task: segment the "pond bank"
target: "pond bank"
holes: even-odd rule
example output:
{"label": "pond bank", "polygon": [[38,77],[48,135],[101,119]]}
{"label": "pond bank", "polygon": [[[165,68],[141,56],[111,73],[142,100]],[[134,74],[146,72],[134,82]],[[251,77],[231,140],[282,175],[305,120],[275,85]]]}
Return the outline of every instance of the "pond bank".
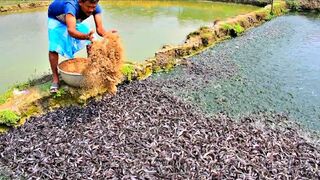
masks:
{"label": "pond bank", "polygon": [[320,1],[316,0],[286,0],[286,1],[291,9],[293,9],[299,11],[318,11],[319,13],[320,9]]}
{"label": "pond bank", "polygon": [[[316,11],[320,11],[320,1],[316,0],[282,0],[285,1],[290,7],[290,8],[301,11],[311,11],[315,10]],[[229,2],[234,3],[249,4],[259,6],[265,6],[268,4],[270,4],[270,0],[213,0],[211,1]],[[274,2],[279,2],[279,0],[274,0]]]}
{"label": "pond bank", "polygon": [[233,3],[248,4],[253,5],[260,6],[262,7],[268,5],[266,4],[270,4],[270,0],[209,0],[211,1],[215,1],[224,2]]}
{"label": "pond bank", "polygon": [[3,13],[12,13],[21,11],[30,10],[38,8],[43,8],[49,6],[50,2],[48,1],[33,1],[35,2],[31,2],[25,3],[23,2],[15,4],[9,5],[0,5],[0,14]]}

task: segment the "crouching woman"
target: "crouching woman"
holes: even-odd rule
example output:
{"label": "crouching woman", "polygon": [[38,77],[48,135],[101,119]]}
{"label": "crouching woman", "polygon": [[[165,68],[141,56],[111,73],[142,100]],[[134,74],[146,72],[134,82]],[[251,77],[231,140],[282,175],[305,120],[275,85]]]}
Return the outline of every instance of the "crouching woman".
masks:
{"label": "crouching woman", "polygon": [[59,85],[59,77],[57,68],[59,59],[59,54],[67,58],[74,58],[74,54],[85,47],[87,47],[87,51],[89,51],[89,45],[92,41],[94,32],[90,30],[89,25],[83,21],[92,15],[94,19],[95,24],[98,35],[103,36],[106,32],[102,23],[101,8],[98,4],[99,0],[54,0],[50,5],[48,9],[48,21],[49,59],[53,78],[52,83],[50,88],[50,92],[53,93],[57,92]]}

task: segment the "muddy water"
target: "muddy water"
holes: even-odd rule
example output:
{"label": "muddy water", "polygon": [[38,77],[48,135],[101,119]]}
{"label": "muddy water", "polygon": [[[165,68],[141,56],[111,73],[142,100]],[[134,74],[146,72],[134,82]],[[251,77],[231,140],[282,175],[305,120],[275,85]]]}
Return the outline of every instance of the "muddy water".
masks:
{"label": "muddy water", "polygon": [[0,80],[0,93],[5,91],[10,86],[17,82],[24,82],[31,78],[44,72],[48,72],[49,66],[48,60],[47,41],[46,13],[44,9],[42,12],[25,13],[9,15],[0,16],[0,22],[1,26],[0,31]]}
{"label": "muddy water", "polygon": [[[220,44],[212,48],[198,56],[191,58],[193,64],[186,68],[178,69],[170,74],[160,78],[166,79],[163,84],[170,81],[179,79],[181,86],[173,87],[168,86],[164,89],[175,92],[181,97],[201,106],[208,113],[225,112],[232,116],[240,116],[255,112],[262,111],[281,112],[288,113],[291,118],[300,122],[303,126],[313,129],[320,130],[320,18],[316,16],[289,15],[277,18],[265,24],[246,33],[242,36]],[[197,88],[189,87],[189,84],[198,84]],[[204,71],[207,75],[201,75]]]}
{"label": "muddy water", "polygon": [[[140,61],[152,56],[161,46],[168,43],[177,44],[182,42],[187,34],[201,26],[210,22],[215,19],[223,19],[232,16],[249,12],[258,8],[251,6],[206,2],[184,1],[138,1],[134,2],[126,1],[108,1],[108,3],[101,3],[104,10],[103,16],[105,25],[109,29],[113,28],[118,30],[123,40],[127,58],[132,61]],[[49,65],[47,55],[47,47],[46,10],[38,12],[32,12],[0,16],[0,24],[5,26],[0,29],[0,70],[0,93],[5,91],[9,86],[17,82],[21,82],[45,72],[49,72]],[[85,51],[81,51],[77,56],[86,56]],[[93,25],[92,19],[88,19],[89,23]]]}

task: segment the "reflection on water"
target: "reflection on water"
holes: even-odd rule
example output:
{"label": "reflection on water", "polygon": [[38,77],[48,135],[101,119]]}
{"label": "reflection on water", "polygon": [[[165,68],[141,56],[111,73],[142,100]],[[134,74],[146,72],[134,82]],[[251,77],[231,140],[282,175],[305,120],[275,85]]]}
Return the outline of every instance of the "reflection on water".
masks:
{"label": "reflection on water", "polygon": [[[202,25],[210,23],[214,19],[222,19],[255,10],[257,7],[242,5],[205,2],[187,1],[106,1],[108,2],[100,2],[104,10],[104,23],[108,29],[117,29],[122,38],[126,53],[127,58],[132,61],[140,61],[153,56],[155,51],[165,44],[178,44],[182,42],[187,34],[197,29]],[[46,10],[41,11],[0,16],[0,24],[5,26],[0,27],[0,55],[1,53],[0,62],[0,93],[15,82],[23,82],[30,78],[45,72],[49,72],[49,65],[47,51],[47,43]],[[86,56],[85,51],[81,51],[77,56]],[[93,28],[93,19],[88,19]]]}

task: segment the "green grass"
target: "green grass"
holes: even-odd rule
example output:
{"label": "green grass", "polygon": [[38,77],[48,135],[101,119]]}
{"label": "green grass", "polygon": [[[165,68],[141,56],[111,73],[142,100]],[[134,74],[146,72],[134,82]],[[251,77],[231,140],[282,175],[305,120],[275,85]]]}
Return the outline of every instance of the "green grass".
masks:
{"label": "green grass", "polygon": [[41,92],[45,92],[49,91],[51,84],[50,80],[49,82],[44,83],[39,85],[37,85],[37,87]]}
{"label": "green grass", "polygon": [[132,79],[132,74],[134,71],[135,70],[133,65],[129,64],[124,64],[124,65],[121,70],[121,71],[123,74],[123,75],[127,76],[128,80],[131,81]]}
{"label": "green grass", "polygon": [[287,3],[290,9],[297,11],[301,10],[301,5],[299,1],[297,0],[286,0]]}
{"label": "green grass", "polygon": [[0,105],[1,105],[7,102],[8,98],[9,100],[13,95],[13,90],[15,89],[20,90],[18,91],[24,90],[30,87],[30,82],[26,82],[24,83],[20,83],[15,85],[8,89],[5,93],[1,94],[0,95]]}
{"label": "green grass", "polygon": [[237,23],[234,27],[235,32],[238,34],[240,34],[244,32],[244,28],[240,25],[238,24]]}
{"label": "green grass", "polygon": [[230,31],[230,30],[234,30],[234,32],[238,35],[239,35],[244,32],[245,29],[240,25],[239,24],[233,25],[226,23],[224,24],[223,25],[223,29]]}
{"label": "green grass", "polygon": [[60,98],[67,94],[67,91],[62,87],[60,88],[59,88],[57,92],[53,94],[53,98],[56,98],[54,99],[59,98]]}
{"label": "green grass", "polygon": [[12,126],[16,124],[20,119],[20,117],[14,112],[10,110],[3,110],[1,111],[0,112],[0,124],[4,124],[8,126]]}
{"label": "green grass", "polygon": [[13,88],[10,89],[3,94],[0,95],[0,105],[4,104],[7,100],[13,96]]}
{"label": "green grass", "polygon": [[[0,125],[0,135],[7,132],[9,129],[9,127],[5,125]],[[1,174],[1,169],[0,171],[0,176]],[[1,177],[0,179],[1,180]]]}

